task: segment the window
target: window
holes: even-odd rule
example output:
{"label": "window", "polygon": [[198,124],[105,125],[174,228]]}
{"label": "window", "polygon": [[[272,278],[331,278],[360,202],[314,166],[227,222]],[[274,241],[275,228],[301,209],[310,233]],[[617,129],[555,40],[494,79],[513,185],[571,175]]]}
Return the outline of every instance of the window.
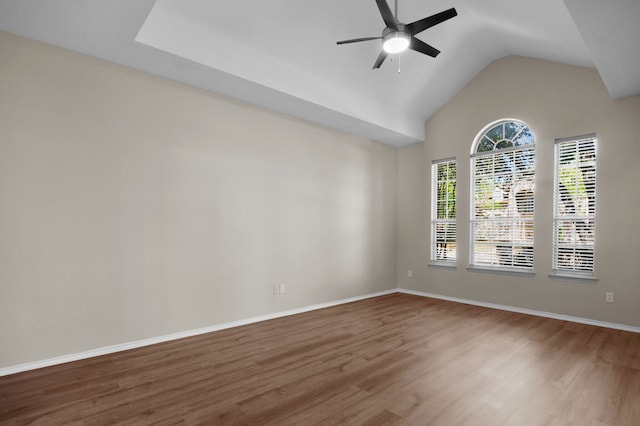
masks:
{"label": "window", "polygon": [[596,207],[596,138],[594,134],[573,138],[556,140],[555,149],[554,204],[553,269],[555,273],[567,275],[582,275],[593,276],[594,266],[595,221]]}
{"label": "window", "polygon": [[472,188],[471,192],[470,255],[470,265],[474,267],[529,271],[533,269],[535,169],[535,141],[532,133],[525,123],[515,120],[502,120],[489,125],[479,133],[472,147],[471,164]]}
{"label": "window", "polygon": [[456,159],[446,159],[442,160],[434,161],[432,165],[432,201],[431,224],[431,261],[434,263],[446,262],[455,263],[456,259]]}

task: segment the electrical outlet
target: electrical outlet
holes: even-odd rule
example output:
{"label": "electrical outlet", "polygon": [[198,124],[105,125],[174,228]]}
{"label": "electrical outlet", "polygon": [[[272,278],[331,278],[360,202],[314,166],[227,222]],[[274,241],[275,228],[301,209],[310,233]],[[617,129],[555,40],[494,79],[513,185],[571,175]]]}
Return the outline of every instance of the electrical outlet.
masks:
{"label": "electrical outlet", "polygon": [[408,270],[407,272],[407,276],[410,278],[414,276],[413,275],[412,270]]}
{"label": "electrical outlet", "polygon": [[605,297],[605,301],[608,303],[613,303],[614,301],[614,293],[612,292],[606,292]]}
{"label": "electrical outlet", "polygon": [[284,294],[286,291],[286,289],[285,284],[280,284],[279,287],[279,292],[280,294]]}

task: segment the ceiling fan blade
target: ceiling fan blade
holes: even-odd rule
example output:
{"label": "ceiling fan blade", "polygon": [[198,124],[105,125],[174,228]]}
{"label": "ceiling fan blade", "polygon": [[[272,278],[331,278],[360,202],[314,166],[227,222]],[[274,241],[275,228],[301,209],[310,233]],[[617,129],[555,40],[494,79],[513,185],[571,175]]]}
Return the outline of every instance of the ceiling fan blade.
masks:
{"label": "ceiling fan blade", "polygon": [[366,38],[361,38],[353,39],[338,41],[337,43],[338,45],[343,44],[360,42],[378,39],[380,39],[383,37],[364,37]]}
{"label": "ceiling fan blade", "polygon": [[378,57],[372,69],[376,69],[380,68],[380,67],[388,55],[386,51],[383,50]]}
{"label": "ceiling fan blade", "polygon": [[424,54],[435,58],[440,52],[440,51],[429,45],[412,36],[409,48]]}
{"label": "ceiling fan blade", "polygon": [[396,18],[393,14],[386,1],[387,0],[376,0],[377,5],[379,9],[381,15],[387,27],[397,31],[398,29],[398,22]]}
{"label": "ceiling fan blade", "polygon": [[415,35],[423,31],[458,15],[455,9],[456,8],[452,8],[433,15],[411,23],[406,26],[411,35]]}

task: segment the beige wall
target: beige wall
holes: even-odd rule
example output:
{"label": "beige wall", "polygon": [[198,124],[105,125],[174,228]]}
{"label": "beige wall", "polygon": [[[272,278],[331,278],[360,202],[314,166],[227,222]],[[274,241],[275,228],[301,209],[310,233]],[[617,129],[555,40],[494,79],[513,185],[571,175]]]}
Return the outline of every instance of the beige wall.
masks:
{"label": "beige wall", "polygon": [[[0,32],[0,367],[14,365],[394,288],[396,272],[396,149],[260,109],[119,66]],[[273,296],[272,285],[286,284],[287,294]]]}
{"label": "beige wall", "polygon": [[[640,255],[640,134],[640,96],[617,100],[611,100],[596,70],[519,57],[509,57],[493,62],[426,123],[426,140],[424,144],[404,148],[399,152],[398,255],[398,286],[448,296],[513,306],[635,326],[640,326],[640,281],[638,270]],[[467,271],[469,239],[469,154],[474,137],[486,124],[502,118],[517,118],[527,123],[536,135],[535,277],[526,277]],[[548,275],[551,271],[554,139],[596,132],[598,137],[596,269],[597,283],[552,279]],[[456,270],[429,267],[430,165],[433,159],[458,157],[458,266]],[[615,292],[615,303],[607,304],[604,300],[607,291]],[[413,270],[414,278],[406,277],[409,269]]]}

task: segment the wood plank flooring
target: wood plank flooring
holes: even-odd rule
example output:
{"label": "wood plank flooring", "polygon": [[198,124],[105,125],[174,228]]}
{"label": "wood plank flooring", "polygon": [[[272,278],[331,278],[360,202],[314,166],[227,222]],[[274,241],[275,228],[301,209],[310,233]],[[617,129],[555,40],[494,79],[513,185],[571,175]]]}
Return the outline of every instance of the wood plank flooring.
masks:
{"label": "wood plank flooring", "polygon": [[43,369],[0,377],[0,424],[87,425],[115,424],[308,425],[352,424],[357,425],[640,425],[640,334],[631,333],[402,294],[393,294],[353,303]]}

